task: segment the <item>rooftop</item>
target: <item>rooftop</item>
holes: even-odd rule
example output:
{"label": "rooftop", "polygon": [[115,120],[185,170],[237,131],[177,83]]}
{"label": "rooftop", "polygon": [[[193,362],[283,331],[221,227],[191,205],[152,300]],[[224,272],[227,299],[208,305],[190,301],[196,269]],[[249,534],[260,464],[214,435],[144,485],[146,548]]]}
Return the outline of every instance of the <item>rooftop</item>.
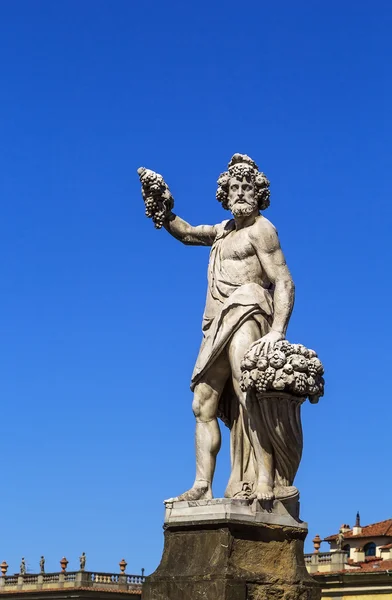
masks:
{"label": "rooftop", "polygon": [[[356,539],[372,537],[392,537],[392,519],[388,519],[383,521],[372,524],[366,526],[362,526],[360,532],[354,534],[352,528],[348,531],[343,531],[344,540],[345,539],[355,538]],[[337,540],[338,533],[325,537],[324,540],[328,542]]]}

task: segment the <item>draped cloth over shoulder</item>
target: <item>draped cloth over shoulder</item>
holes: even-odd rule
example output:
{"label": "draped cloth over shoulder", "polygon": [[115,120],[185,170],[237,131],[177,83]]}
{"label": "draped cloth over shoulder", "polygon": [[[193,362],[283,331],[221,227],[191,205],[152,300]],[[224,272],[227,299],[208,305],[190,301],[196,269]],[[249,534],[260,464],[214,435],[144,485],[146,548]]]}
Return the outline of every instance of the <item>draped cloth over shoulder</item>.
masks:
{"label": "draped cloth over shoulder", "polygon": [[[273,301],[270,291],[255,283],[237,284],[226,271],[221,256],[223,239],[235,229],[234,220],[229,220],[219,225],[217,235],[212,246],[209,265],[207,298],[202,327],[203,339],[190,384],[192,390],[211,367],[216,359],[223,351],[233,335],[243,323],[251,319],[256,321],[260,329],[260,338],[269,331],[273,313]],[[219,416],[231,431],[231,475],[225,496],[231,497],[251,491],[256,477],[255,462],[248,434],[248,420],[235,394],[230,380],[226,385],[219,404]]]}

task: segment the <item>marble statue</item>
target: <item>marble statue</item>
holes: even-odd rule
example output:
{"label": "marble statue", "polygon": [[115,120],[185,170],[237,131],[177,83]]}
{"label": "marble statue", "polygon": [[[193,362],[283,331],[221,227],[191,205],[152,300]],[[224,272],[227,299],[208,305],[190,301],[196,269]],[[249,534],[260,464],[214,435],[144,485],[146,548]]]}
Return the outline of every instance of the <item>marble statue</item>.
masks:
{"label": "marble statue", "polygon": [[[223,208],[232,212],[232,218],[215,225],[192,226],[173,212],[174,200],[162,176],[143,167],[138,170],[147,216],[152,218],[157,229],[163,228],[183,244],[210,246],[207,295],[202,327],[203,339],[191,380],[191,388],[194,393],[192,408],[196,419],[196,478],[190,490],[166,502],[207,500],[212,498],[212,483],[221,439],[218,417],[231,429],[231,474],[225,494],[227,498],[245,498],[265,501],[298,495],[297,489],[292,485],[302,452],[302,431],[299,416],[299,406],[307,394],[314,403],[322,393],[322,365],[313,351],[284,340],[294,302],[294,284],[274,226],[262,213],[270,204],[269,181],[250,156],[235,153],[228,166],[228,170],[219,176],[217,198]],[[268,392],[271,404],[264,402]]]}
{"label": "marble statue", "polygon": [[43,555],[42,555],[40,559],[39,565],[40,567],[40,573],[45,573],[45,559]]}

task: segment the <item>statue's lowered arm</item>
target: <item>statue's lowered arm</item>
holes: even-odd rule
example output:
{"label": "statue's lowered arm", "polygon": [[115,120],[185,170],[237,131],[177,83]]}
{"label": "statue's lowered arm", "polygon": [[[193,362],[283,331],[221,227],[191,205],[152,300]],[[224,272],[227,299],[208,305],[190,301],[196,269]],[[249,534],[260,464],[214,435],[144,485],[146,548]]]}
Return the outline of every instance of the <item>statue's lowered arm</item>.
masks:
{"label": "statue's lowered arm", "polygon": [[285,338],[287,328],[294,304],[295,288],[292,278],[282,251],[276,230],[270,222],[265,218],[261,218],[258,222],[258,226],[250,237],[259,260],[268,278],[274,286],[274,314],[271,329],[261,340],[253,344],[257,353],[263,352],[265,355],[271,350],[276,342]]}

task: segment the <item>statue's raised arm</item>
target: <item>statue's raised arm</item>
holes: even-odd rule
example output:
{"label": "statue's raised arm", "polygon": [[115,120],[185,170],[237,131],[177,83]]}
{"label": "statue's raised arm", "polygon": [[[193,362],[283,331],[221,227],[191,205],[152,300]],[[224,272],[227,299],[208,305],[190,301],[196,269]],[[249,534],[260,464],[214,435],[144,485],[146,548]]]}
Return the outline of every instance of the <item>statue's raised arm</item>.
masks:
{"label": "statue's raised arm", "polygon": [[146,209],[145,213],[147,217],[152,218],[154,224],[157,229],[164,227],[171,235],[186,245],[200,245],[211,246],[216,236],[216,226],[206,225],[193,226],[173,213],[174,204],[174,200],[168,186],[161,175],[151,170],[142,167],[138,169],[139,178],[142,184],[142,194]]}

